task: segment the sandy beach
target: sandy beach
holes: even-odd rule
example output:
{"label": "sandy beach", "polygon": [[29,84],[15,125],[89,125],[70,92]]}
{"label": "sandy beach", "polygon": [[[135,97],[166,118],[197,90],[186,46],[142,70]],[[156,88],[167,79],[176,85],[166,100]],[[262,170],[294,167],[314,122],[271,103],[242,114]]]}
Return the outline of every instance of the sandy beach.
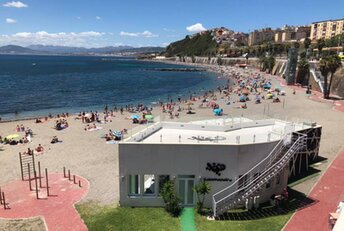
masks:
{"label": "sandy beach", "polygon": [[[133,113],[125,112],[122,116],[118,111],[111,122],[97,125],[103,129],[94,131],[84,131],[85,125],[73,115],[68,118],[69,127],[61,131],[54,130],[55,118],[38,124],[33,120],[16,121],[0,123],[0,135],[4,136],[15,133],[24,135],[15,131],[16,126],[21,124],[32,129],[34,134],[31,143],[22,145],[0,145],[0,186],[20,178],[19,158],[17,153],[26,151],[28,147],[34,150],[40,143],[45,148],[44,153],[36,156],[36,160],[41,162],[42,167],[48,168],[49,172],[62,172],[63,166],[71,170],[72,174],[77,174],[87,179],[90,183],[90,190],[82,202],[89,201],[96,201],[102,204],[117,204],[119,195],[118,188],[118,144],[108,144],[100,137],[107,133],[109,129],[116,130],[128,129],[128,136],[143,128],[147,125],[136,125],[128,118]],[[280,96],[281,103],[274,103],[270,100],[262,100],[262,104],[255,104],[253,100],[247,102],[247,109],[238,108],[242,103],[232,103],[226,106],[226,98],[221,99],[222,95],[217,94],[217,102],[223,110],[225,116],[242,116],[253,119],[261,119],[270,117],[299,122],[316,122],[323,126],[323,131],[319,155],[329,160],[325,163],[321,164],[317,167],[323,171],[344,145],[344,130],[341,125],[344,124],[344,114],[333,109],[333,102],[322,103],[311,100],[304,89],[297,90],[296,94],[292,94],[292,89],[280,85],[278,78],[266,74],[266,78],[271,79],[274,87],[279,86],[286,92],[286,96]],[[154,107],[153,114],[158,120],[175,121],[185,121],[215,118],[211,108],[198,108],[202,101],[198,100],[191,106],[197,114],[187,115],[186,110],[180,111],[180,118],[169,119],[168,113],[163,113],[160,107]],[[318,178],[316,177],[296,186],[295,189],[305,193],[308,193]],[[206,66],[210,70],[223,73],[225,77],[235,67],[211,66]],[[54,135],[64,142],[53,144],[49,143]],[[231,94],[231,102],[238,101],[238,95]],[[6,222],[2,221],[0,225],[0,231]],[[244,72],[243,68],[234,70]],[[250,68],[249,72],[257,71]]]}

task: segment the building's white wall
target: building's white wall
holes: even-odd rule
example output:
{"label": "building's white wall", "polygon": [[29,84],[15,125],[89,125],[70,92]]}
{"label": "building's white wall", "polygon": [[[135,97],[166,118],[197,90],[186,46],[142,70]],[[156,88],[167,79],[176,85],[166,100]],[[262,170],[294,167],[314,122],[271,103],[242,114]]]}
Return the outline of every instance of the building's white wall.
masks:
{"label": "building's white wall", "polygon": [[[244,174],[261,160],[267,156],[277,143],[277,141],[265,143],[242,145],[211,145],[199,144],[165,144],[119,143],[119,161],[120,183],[120,202],[121,206],[163,206],[161,198],[154,197],[146,198],[148,197],[128,198],[128,174],[156,174],[156,180],[158,175],[170,175],[171,179],[180,175],[195,175],[195,180],[198,181],[203,178],[230,178],[233,182],[209,181],[212,187],[212,192],[206,197],[205,205],[211,208],[212,200],[212,194],[226,187],[236,180],[238,176]],[[218,176],[213,172],[206,170],[207,162],[212,163],[220,163],[226,165],[226,169],[221,172],[221,176]],[[271,194],[277,192],[273,183],[272,186],[261,198],[262,201],[269,198]],[[287,176],[281,177],[280,190],[286,186],[288,174],[284,174]]]}

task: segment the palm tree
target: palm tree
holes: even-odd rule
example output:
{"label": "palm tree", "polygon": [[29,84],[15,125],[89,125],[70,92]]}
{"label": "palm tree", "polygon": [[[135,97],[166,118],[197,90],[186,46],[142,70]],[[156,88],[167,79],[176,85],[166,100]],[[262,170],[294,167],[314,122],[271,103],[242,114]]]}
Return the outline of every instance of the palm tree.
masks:
{"label": "palm tree", "polygon": [[[319,63],[319,68],[321,72],[324,77],[324,98],[328,99],[330,95],[330,92],[333,79],[333,76],[337,69],[342,66],[340,58],[336,55],[331,55],[333,56],[328,56],[321,59]],[[328,74],[331,73],[331,76],[330,83],[328,83]]]}
{"label": "palm tree", "polygon": [[304,47],[306,50],[310,47],[311,41],[309,38],[305,38],[304,43],[303,41]]}
{"label": "palm tree", "polygon": [[303,59],[302,57],[298,63],[298,67],[297,82],[301,84],[305,85],[305,77],[309,72],[309,63],[305,57],[303,57]]}
{"label": "palm tree", "polygon": [[319,59],[322,51],[322,50],[325,46],[325,40],[323,39],[318,39],[317,42],[318,56]]}
{"label": "palm tree", "polygon": [[333,76],[334,74],[337,70],[339,68],[342,66],[341,60],[338,55],[333,55],[331,56],[330,57],[330,64],[329,68],[331,75],[330,81],[328,86],[328,90],[327,93],[328,93],[327,97],[329,98],[331,88],[333,80]]}
{"label": "palm tree", "polygon": [[321,59],[319,63],[319,68],[321,73],[324,77],[324,80],[323,93],[325,99],[327,96],[327,84],[328,80],[329,66],[329,62],[328,57],[325,57]]}

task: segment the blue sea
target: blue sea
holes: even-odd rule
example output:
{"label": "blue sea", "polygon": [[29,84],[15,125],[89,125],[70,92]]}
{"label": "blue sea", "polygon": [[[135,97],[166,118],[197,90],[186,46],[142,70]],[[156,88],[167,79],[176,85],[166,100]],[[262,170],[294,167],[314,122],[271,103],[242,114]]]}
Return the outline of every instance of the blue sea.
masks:
{"label": "blue sea", "polygon": [[106,104],[111,108],[115,105],[119,107],[128,104],[144,103],[150,105],[160,100],[167,101],[167,97],[171,96],[175,99],[179,96],[185,99],[193,93],[199,94],[207,90],[214,89],[218,86],[225,84],[226,80],[222,78],[219,79],[217,74],[209,72],[193,72],[161,71],[160,68],[187,68],[185,66],[135,60],[136,58],[80,56],[35,56],[13,55],[0,55],[0,117],[4,120],[48,115],[50,113],[55,114],[64,112],[75,113],[85,110],[102,110]]}

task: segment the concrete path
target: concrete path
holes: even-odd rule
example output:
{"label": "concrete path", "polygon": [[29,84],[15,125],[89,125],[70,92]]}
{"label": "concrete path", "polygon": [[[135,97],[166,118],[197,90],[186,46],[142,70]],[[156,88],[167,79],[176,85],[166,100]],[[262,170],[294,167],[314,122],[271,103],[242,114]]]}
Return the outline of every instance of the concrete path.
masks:
{"label": "concrete path", "polygon": [[181,219],[181,223],[182,231],[196,231],[196,228],[194,218],[195,220],[194,213],[194,208],[184,208],[182,212]]}
{"label": "concrete path", "polygon": [[309,196],[319,201],[319,202],[314,205],[296,212],[287,224],[283,230],[286,231],[301,231],[305,230],[320,231],[324,231],[331,230],[328,223],[329,213],[331,212],[335,212],[337,206],[340,201],[344,200],[344,185],[343,181],[344,171],[344,148],[341,151],[315,186],[312,190]]}
{"label": "concrete path", "polygon": [[[47,197],[46,187],[42,187],[39,192],[39,199],[37,200],[35,191],[30,191],[28,181],[22,181],[20,180],[9,183],[1,187],[2,191],[5,193],[6,203],[8,203],[9,209],[0,208],[0,218],[22,218],[41,217],[45,222],[46,226],[49,231],[63,231],[67,230],[74,231],[85,231],[88,229],[75,209],[74,204],[81,200],[83,196],[85,196],[89,187],[88,181],[82,177],[76,176],[77,181],[81,181],[81,187],[66,178],[64,178],[62,174],[53,173],[55,174],[49,174],[49,181],[50,195],[52,196]],[[45,186],[45,179],[43,179],[42,186]],[[35,183],[32,181],[33,188],[35,188]]]}

